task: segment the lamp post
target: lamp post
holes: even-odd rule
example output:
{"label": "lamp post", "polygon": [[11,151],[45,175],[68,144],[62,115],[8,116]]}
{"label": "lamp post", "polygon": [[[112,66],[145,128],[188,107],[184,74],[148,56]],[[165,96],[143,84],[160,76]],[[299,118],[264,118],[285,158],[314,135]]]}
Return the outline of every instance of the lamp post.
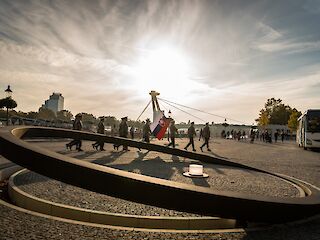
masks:
{"label": "lamp post", "polygon": [[[222,124],[224,127],[224,131],[226,136],[226,127],[230,124],[227,123],[227,119],[225,119],[223,124]],[[224,135],[223,137],[225,137]]]}
{"label": "lamp post", "polygon": [[[171,123],[172,117],[170,108],[168,112],[168,117],[170,120]],[[170,136],[169,127],[167,130],[168,135],[167,136],[168,142],[170,142],[170,138],[169,134]]]}
{"label": "lamp post", "polygon": [[6,97],[11,97],[12,95],[12,90],[10,89],[10,85],[8,85],[7,89],[5,91]]}
{"label": "lamp post", "polygon": [[[5,91],[6,98],[9,98],[7,99],[11,98],[12,94],[12,90],[10,89],[10,85],[8,85],[7,89]],[[9,115],[8,110],[9,108],[10,107],[6,106],[6,124],[8,127],[9,123],[8,125]]]}

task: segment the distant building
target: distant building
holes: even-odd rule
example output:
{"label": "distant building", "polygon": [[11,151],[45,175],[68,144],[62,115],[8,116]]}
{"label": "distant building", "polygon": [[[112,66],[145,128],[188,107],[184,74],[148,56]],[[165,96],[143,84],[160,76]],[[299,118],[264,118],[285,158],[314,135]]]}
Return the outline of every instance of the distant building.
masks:
{"label": "distant building", "polygon": [[49,98],[49,99],[45,101],[45,102],[42,106],[42,108],[50,109],[51,110],[56,114],[60,111],[64,109],[64,98],[61,93],[53,93]]}

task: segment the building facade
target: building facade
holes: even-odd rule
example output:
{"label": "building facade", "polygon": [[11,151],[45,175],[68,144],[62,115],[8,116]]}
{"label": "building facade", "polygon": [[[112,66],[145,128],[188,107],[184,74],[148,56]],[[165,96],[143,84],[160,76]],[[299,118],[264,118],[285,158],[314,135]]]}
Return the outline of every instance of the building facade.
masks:
{"label": "building facade", "polygon": [[51,110],[56,114],[60,111],[64,109],[64,98],[61,93],[53,93],[49,98],[49,99],[45,101],[45,102],[42,106],[42,108],[50,109]]}

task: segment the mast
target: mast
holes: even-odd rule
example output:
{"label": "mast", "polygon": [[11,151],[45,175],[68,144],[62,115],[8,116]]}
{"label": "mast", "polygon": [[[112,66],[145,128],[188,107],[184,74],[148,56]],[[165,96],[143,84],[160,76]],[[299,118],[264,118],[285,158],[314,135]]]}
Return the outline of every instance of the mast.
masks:
{"label": "mast", "polygon": [[159,105],[157,98],[158,94],[159,95],[161,94],[153,90],[149,93],[151,95],[151,99],[153,110],[153,121],[154,121],[156,117],[159,113],[160,112],[162,112]]}

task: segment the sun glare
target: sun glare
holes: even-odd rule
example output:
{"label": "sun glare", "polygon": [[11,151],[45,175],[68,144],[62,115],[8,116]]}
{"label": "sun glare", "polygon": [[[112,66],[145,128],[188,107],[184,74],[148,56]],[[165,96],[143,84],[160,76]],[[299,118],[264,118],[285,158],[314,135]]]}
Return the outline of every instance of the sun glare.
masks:
{"label": "sun glare", "polygon": [[184,85],[187,84],[190,68],[188,64],[187,58],[180,53],[176,50],[168,48],[162,48],[157,50],[151,51],[143,56],[138,63],[135,69],[136,80],[140,90],[147,91],[154,89],[160,92],[164,91],[170,95],[174,94],[178,89],[184,88]]}

